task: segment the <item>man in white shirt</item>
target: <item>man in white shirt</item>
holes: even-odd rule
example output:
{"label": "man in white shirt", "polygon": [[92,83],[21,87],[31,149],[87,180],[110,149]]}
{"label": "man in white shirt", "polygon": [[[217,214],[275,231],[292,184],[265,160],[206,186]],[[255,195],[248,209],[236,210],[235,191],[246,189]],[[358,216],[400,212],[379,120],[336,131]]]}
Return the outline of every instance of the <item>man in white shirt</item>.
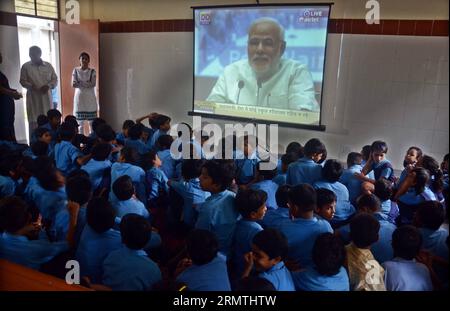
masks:
{"label": "man in white shirt", "polygon": [[293,60],[281,58],[286,48],[286,43],[284,39],[284,28],[273,18],[260,18],[253,22],[249,29],[247,52],[248,52],[248,60],[241,60],[231,64],[224,69],[224,74],[220,76],[207,99],[207,101],[253,106],[310,111],[319,111],[319,106],[316,100],[313,79],[306,66]]}
{"label": "man in white shirt", "polygon": [[21,69],[20,84],[27,89],[26,100],[27,114],[30,130],[30,134],[37,126],[37,117],[42,114],[46,114],[51,108],[52,99],[51,90],[55,88],[57,84],[57,76],[51,64],[43,61],[41,58],[42,52],[40,48],[36,46],[32,46],[29,50],[30,61],[24,64]]}

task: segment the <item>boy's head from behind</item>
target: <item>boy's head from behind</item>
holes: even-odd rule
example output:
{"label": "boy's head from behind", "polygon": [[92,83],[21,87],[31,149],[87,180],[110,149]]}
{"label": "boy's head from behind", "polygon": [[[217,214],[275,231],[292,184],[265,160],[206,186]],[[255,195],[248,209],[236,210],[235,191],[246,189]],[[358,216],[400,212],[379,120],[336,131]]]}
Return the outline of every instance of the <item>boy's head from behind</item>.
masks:
{"label": "boy's head from behind", "polygon": [[289,198],[289,192],[291,188],[291,186],[287,185],[283,185],[279,187],[278,188],[275,195],[276,201],[278,208],[289,208],[288,204]]}
{"label": "boy's head from behind", "polygon": [[48,149],[49,145],[47,143],[38,140],[31,144],[31,150],[34,156],[46,156],[48,153]]}
{"label": "boy's head from behind", "polygon": [[97,133],[98,126],[102,124],[106,124],[106,121],[104,119],[100,118],[96,117],[98,118],[94,118],[92,122],[92,129],[94,133]]}
{"label": "boy's head from behind", "polygon": [[379,178],[375,183],[375,190],[374,194],[383,202],[387,200],[390,200],[393,194],[393,190],[392,183],[388,180],[384,178]]}
{"label": "boy's head from behind", "polygon": [[186,180],[187,181],[192,179],[197,178],[201,175],[202,168],[205,162],[203,160],[191,159],[185,159],[187,160],[183,160],[181,168],[181,173],[185,181]]}
{"label": "boy's head from behind", "polygon": [[312,212],[315,210],[317,201],[316,193],[314,189],[311,185],[307,184],[299,184],[299,185],[292,187],[289,192],[289,203],[290,213],[293,217],[298,218],[302,215],[306,213]]}
{"label": "boy's head from behind", "polygon": [[392,247],[394,251],[394,257],[399,257],[406,260],[413,260],[418,254],[421,248],[422,244],[422,237],[419,231],[413,226],[409,225],[405,225],[396,229],[392,236]]}
{"label": "boy's head from behind", "polygon": [[113,208],[107,199],[99,197],[97,197],[90,200],[87,206],[86,217],[87,224],[96,232],[99,234],[101,234],[114,227],[115,221],[115,213]]}
{"label": "boy's head from behind", "polygon": [[122,241],[129,249],[138,250],[144,248],[150,239],[152,231],[152,228],[150,222],[142,216],[137,214],[129,213],[122,217],[120,225],[120,229]]}
{"label": "boy's head from behind", "polygon": [[317,237],[312,250],[312,258],[315,265],[317,271],[322,275],[331,276],[336,275],[344,264],[346,256],[346,251],[342,240],[338,237],[331,233],[323,233]]}
{"label": "boy's head from behind", "polygon": [[315,162],[319,162],[322,158],[323,156],[327,154],[326,148],[325,146],[319,139],[313,138],[308,141],[305,145],[303,150],[305,157],[312,159]]}
{"label": "boy's head from behind", "polygon": [[372,143],[371,148],[371,153],[372,159],[374,163],[378,163],[384,160],[385,158],[386,153],[388,152],[388,148],[387,144],[383,141],[376,141]]}
{"label": "boy's head from behind", "polygon": [[47,115],[42,114],[38,116],[36,122],[37,120],[37,124],[39,128],[40,127],[48,123],[49,123],[49,119],[48,119]]}
{"label": "boy's head from behind", "polygon": [[128,135],[129,139],[134,140],[138,140],[142,138],[143,130],[144,128],[142,124],[138,123],[136,124],[135,124],[131,127],[130,127],[128,131]]}
{"label": "boy's head from behind", "polygon": [[261,160],[257,165],[257,175],[260,180],[272,180],[277,174],[277,170],[276,166],[273,170],[262,169],[262,167],[267,166],[270,161],[269,159],[265,160]]}
{"label": "boy's head from behind", "polygon": [[379,199],[376,195],[372,194],[367,194],[360,196],[357,201],[357,208],[358,212],[373,213],[379,212],[381,208],[381,203]]}
{"label": "boy's head from behind", "polygon": [[430,174],[429,174],[428,170],[425,169],[421,167],[417,167],[412,170],[410,174],[414,174],[414,180],[412,185],[414,188],[417,195],[421,194],[425,189],[427,185],[430,178]]}
{"label": "boy's head from behind", "polygon": [[372,214],[361,212],[353,217],[350,223],[350,235],[351,239],[356,247],[363,249],[368,249],[373,244],[378,241],[379,235],[380,223]]}
{"label": "boy's head from behind", "polygon": [[59,135],[61,140],[64,141],[70,141],[75,137],[76,133],[76,127],[72,124],[64,122],[65,123],[62,123],[59,129]]}
{"label": "boy's head from behind", "polygon": [[322,188],[320,188],[316,190],[317,200],[317,204],[316,213],[323,218],[329,221],[334,217],[336,210],[336,203],[337,199],[336,194],[332,191],[328,189]]}
{"label": "boy's head from behind", "polygon": [[45,143],[50,144],[52,140],[52,137],[49,130],[47,128],[39,127],[37,128],[36,128],[34,132],[35,136],[39,142],[40,141],[45,142]]}
{"label": "boy's head from behind", "polygon": [[171,118],[165,115],[159,114],[161,115],[157,115],[155,119],[156,126],[159,130],[164,131],[169,131],[171,126],[170,124],[171,120]]}
{"label": "boy's head from behind", "polygon": [[62,115],[61,112],[56,109],[49,109],[47,113],[48,123],[52,126],[50,127],[55,128],[61,124],[61,119]]}
{"label": "boy's head from behind", "polygon": [[237,194],[235,198],[235,204],[238,210],[244,219],[255,220],[261,220],[264,216],[267,209],[265,203],[267,199],[267,193],[261,190],[248,189],[246,190],[240,190]]}
{"label": "boy's head from behind", "polygon": [[192,261],[195,265],[203,265],[208,263],[212,261],[217,255],[219,249],[218,242],[216,236],[212,232],[205,230],[198,229],[194,229],[189,233],[186,243],[187,247],[187,251]]}
{"label": "boy's head from behind", "polygon": [[341,176],[343,172],[343,168],[340,162],[336,160],[332,159],[330,159],[326,161],[324,166],[322,170],[322,177],[327,181],[331,183],[337,182]]}
{"label": "boy's head from behind", "polygon": [[116,134],[115,133],[111,126],[105,123],[106,124],[99,124],[96,131],[96,134],[101,143],[110,143],[114,141],[115,139]]}
{"label": "boy's head from behind", "polygon": [[355,165],[361,165],[362,163],[363,157],[361,153],[354,152],[350,152],[347,157],[347,167],[349,168]]}
{"label": "boy's head from behind", "polygon": [[64,119],[64,123],[68,123],[74,126],[77,132],[78,132],[79,123],[77,121],[76,117],[72,115],[67,115]]}
{"label": "boy's head from behind", "polygon": [[414,223],[417,227],[429,229],[435,231],[439,229],[445,219],[445,214],[444,209],[441,203],[437,201],[427,201],[419,204],[414,218]]}
{"label": "boy's head from behind", "polygon": [[275,229],[269,229],[271,228],[258,232],[254,237],[252,243],[252,251],[254,263],[255,267],[257,271],[266,271],[268,270],[281,261],[283,261],[287,255],[288,251],[288,243],[286,238],[283,233]]}
{"label": "boy's head from behind", "polygon": [[113,186],[113,191],[117,198],[121,201],[130,200],[133,195],[135,191],[134,188],[132,180],[128,175],[123,175],[114,181]]}
{"label": "boy's head from behind", "polygon": [[368,161],[370,157],[371,151],[371,145],[367,145],[363,146],[363,147],[361,151],[361,154],[363,158],[364,161]]}
{"label": "boy's head from behind", "polygon": [[108,159],[110,154],[112,150],[112,148],[111,144],[105,143],[99,143],[93,147],[91,154],[92,154],[92,158],[96,161],[104,161]]}
{"label": "boy's head from behind", "polygon": [[132,120],[125,120],[123,123],[122,128],[122,132],[126,138],[127,136],[128,138],[128,131],[133,125],[134,127],[135,122]]}
{"label": "boy's head from behind", "polygon": [[66,191],[68,200],[73,201],[79,204],[80,206],[86,204],[90,199],[92,195],[92,185],[89,177],[75,176],[77,177],[68,178],[66,184]]}
{"label": "boy's head from behind", "polygon": [[169,135],[161,135],[157,140],[157,144],[159,148],[159,150],[165,150],[170,149],[171,146],[173,142],[173,137]]}
{"label": "boy's head from behind", "polygon": [[0,231],[3,230],[9,233],[15,233],[30,223],[31,219],[31,215],[27,205],[22,199],[18,197],[13,196],[11,197],[6,197],[0,200]]}
{"label": "boy's head from behind", "polygon": [[233,161],[223,160],[209,160],[204,164],[200,178],[200,183],[201,187],[204,191],[208,191],[214,193],[220,192],[226,190],[232,183],[234,178],[235,170],[235,166]]}
{"label": "boy's head from behind", "polygon": [[120,153],[119,162],[126,163],[134,164],[137,163],[139,157],[137,151],[133,148],[129,147],[125,147],[123,148],[122,148]]}
{"label": "boy's head from behind", "polygon": [[298,160],[299,158],[297,153],[291,152],[283,155],[282,155],[281,159],[282,167],[282,172],[285,173],[286,173],[288,168],[290,164]]}
{"label": "boy's head from behind", "polygon": [[296,141],[289,143],[287,147],[286,148],[286,154],[291,153],[295,154],[297,158],[302,158],[304,155],[304,149],[302,145],[298,142],[294,142]]}

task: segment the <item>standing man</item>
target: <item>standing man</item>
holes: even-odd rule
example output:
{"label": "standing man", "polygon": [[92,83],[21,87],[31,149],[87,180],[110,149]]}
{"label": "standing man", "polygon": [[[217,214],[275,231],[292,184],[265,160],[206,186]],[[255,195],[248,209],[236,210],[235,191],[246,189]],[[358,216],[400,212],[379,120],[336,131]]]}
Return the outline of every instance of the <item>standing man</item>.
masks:
{"label": "standing man", "polygon": [[52,100],[51,89],[55,88],[57,84],[57,76],[51,64],[46,62],[42,61],[41,57],[42,53],[41,49],[37,46],[32,46],[29,50],[30,61],[24,64],[21,69],[20,84],[27,89],[26,100],[27,114],[30,133],[37,127],[37,117],[42,114],[46,114],[52,107]]}

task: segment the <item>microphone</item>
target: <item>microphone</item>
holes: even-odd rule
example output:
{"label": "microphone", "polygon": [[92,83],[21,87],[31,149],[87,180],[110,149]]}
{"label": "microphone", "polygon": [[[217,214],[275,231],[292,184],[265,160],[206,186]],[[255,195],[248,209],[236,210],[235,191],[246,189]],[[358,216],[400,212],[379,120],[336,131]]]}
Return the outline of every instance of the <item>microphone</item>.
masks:
{"label": "microphone", "polygon": [[259,79],[257,79],[257,95],[256,106],[260,106],[260,90],[262,87],[262,81]]}
{"label": "microphone", "polygon": [[239,88],[236,101],[237,106],[239,103],[239,101],[240,93],[243,88],[245,84],[243,80],[239,80],[238,85],[238,90]]}

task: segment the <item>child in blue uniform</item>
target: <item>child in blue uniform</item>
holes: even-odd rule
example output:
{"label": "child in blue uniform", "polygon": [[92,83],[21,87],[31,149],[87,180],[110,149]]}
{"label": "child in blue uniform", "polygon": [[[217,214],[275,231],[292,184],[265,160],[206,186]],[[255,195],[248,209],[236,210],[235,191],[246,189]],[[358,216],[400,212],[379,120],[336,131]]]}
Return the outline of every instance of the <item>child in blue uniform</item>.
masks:
{"label": "child in blue uniform", "polygon": [[317,207],[315,213],[317,216],[330,222],[333,218],[335,214],[336,210],[336,205],[337,199],[336,194],[332,191],[328,189],[324,188],[320,188],[316,190],[317,198]]}
{"label": "child in blue uniform", "polygon": [[172,156],[170,149],[173,142],[173,140],[172,136],[168,135],[162,135],[158,138],[157,142],[158,150],[157,154],[161,161],[162,162],[161,169],[164,172],[168,179],[170,179],[174,178],[175,174],[175,165],[176,165],[175,161]]}
{"label": "child in blue uniform", "polygon": [[354,152],[350,152],[347,157],[347,169],[344,170],[339,180],[343,184],[347,187],[349,194],[349,199],[351,204],[355,205],[357,199],[361,193],[361,186],[362,182],[355,176],[355,173],[361,173],[363,166],[361,165],[362,161],[362,154]]}
{"label": "child in blue uniform", "polygon": [[94,190],[94,192],[98,192],[102,188],[109,187],[111,170],[112,162],[107,158],[109,158],[112,148],[110,144],[104,143],[98,143],[92,150],[92,158],[84,165],[80,168],[88,173]]}
{"label": "child in blue uniform", "polygon": [[144,204],[135,197],[135,192],[132,180],[128,175],[124,175],[115,180],[112,188],[115,195],[118,200],[112,204],[115,211],[117,217],[121,218],[126,215],[131,213],[136,214],[142,216],[147,219],[149,219],[150,215]]}
{"label": "child in blue uniform", "polygon": [[261,223],[264,228],[274,228],[279,229],[279,227],[283,221],[289,218],[288,194],[291,187],[288,185],[284,185],[279,187],[278,187],[277,191],[275,195],[278,209],[272,209],[267,211],[264,217],[260,223]]}
{"label": "child in blue uniform", "polygon": [[151,150],[145,143],[143,140],[143,127],[145,127],[141,124],[134,124],[128,131],[128,137],[125,141],[125,147],[133,148],[137,151],[140,156],[144,156],[143,155]]}
{"label": "child in blue uniform", "polygon": [[257,164],[257,172],[255,182],[251,186],[252,189],[264,191],[267,195],[267,199],[266,204],[268,209],[277,209],[278,207],[276,201],[275,195],[279,185],[272,181],[276,174],[276,168],[272,170],[264,170],[260,168],[263,163],[267,164],[268,161],[262,161]]}
{"label": "child in blue uniform", "polygon": [[391,200],[393,193],[393,184],[389,181],[383,178],[381,178],[375,182],[375,190],[374,194],[380,199],[381,203],[381,212],[388,217],[388,221],[394,224],[396,223],[395,221],[399,214],[399,209],[397,203]]}
{"label": "child in blue uniform", "polygon": [[[394,174],[394,170],[390,161],[386,159],[386,155],[388,151],[388,145],[383,141],[374,141],[371,146],[371,152],[369,160],[365,164],[360,174],[354,174],[362,181],[367,181],[373,183],[380,178],[384,178],[394,183],[395,178]],[[373,170],[374,175],[374,179],[365,176]]]}
{"label": "child in blue uniform", "polygon": [[298,160],[298,156],[297,153],[291,152],[292,153],[287,153],[281,156],[281,166],[280,170],[277,175],[273,178],[273,182],[274,182],[280,186],[286,184],[286,177],[288,168],[291,163],[293,163]]}
{"label": "child in blue uniform", "polygon": [[121,145],[123,146],[125,144],[125,140],[129,137],[128,134],[129,129],[136,123],[132,120],[125,120],[123,123],[122,127],[122,131],[116,135],[116,142]]}

